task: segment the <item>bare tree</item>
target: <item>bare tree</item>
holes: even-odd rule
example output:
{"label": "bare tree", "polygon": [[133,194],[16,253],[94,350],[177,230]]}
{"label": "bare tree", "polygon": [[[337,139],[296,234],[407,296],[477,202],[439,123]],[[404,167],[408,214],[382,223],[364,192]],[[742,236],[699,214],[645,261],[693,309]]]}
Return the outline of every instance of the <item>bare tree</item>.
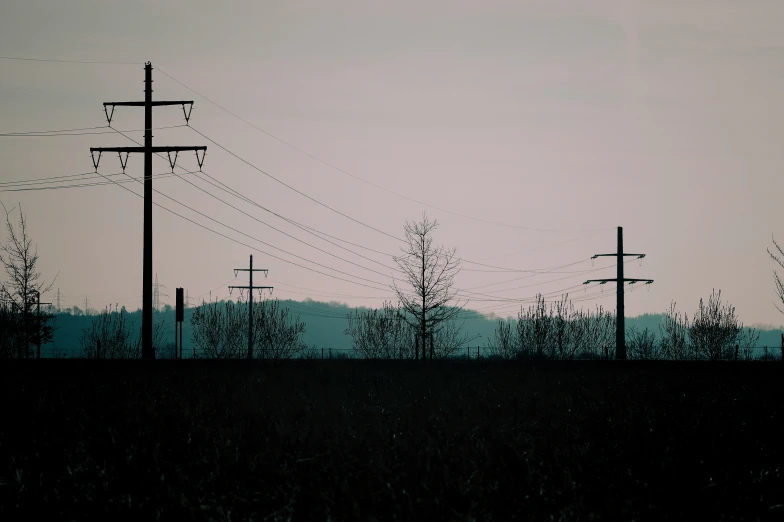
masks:
{"label": "bare tree", "polygon": [[20,203],[18,225],[12,224],[11,215],[13,208],[9,211],[3,206],[6,216],[6,231],[8,235],[7,241],[0,246],[0,261],[5,271],[7,280],[0,284],[0,299],[10,307],[11,313],[21,313],[21,320],[8,324],[6,328],[16,325],[22,329],[21,335],[12,337],[17,341],[17,357],[28,357],[30,353],[30,342],[34,339],[39,339],[42,344],[51,341],[53,330],[46,324],[49,316],[43,317],[32,316],[31,312],[38,297],[50,290],[54,282],[46,283],[37,268],[39,258],[37,249],[28,233],[27,222]]}
{"label": "bare tree", "polygon": [[372,359],[377,358],[409,358],[413,351],[414,333],[400,309],[385,301],[381,309],[363,310],[356,310],[348,314],[348,325],[344,333],[352,337],[354,349],[361,357]]}
{"label": "bare tree", "polygon": [[639,360],[652,360],[660,358],[660,345],[657,341],[655,333],[647,328],[640,330],[634,327],[630,327],[627,331],[628,346],[630,359]]}
{"label": "bare tree", "polygon": [[[89,359],[141,359],[141,346],[142,336],[140,327],[138,336],[134,338],[131,333],[132,329],[131,323],[127,322],[125,309],[118,311],[116,306],[114,312],[109,308],[104,309],[101,313],[93,317],[90,328],[83,329],[80,341],[85,357]],[[154,324],[153,337],[153,345],[158,351],[162,347],[163,321]]]}
{"label": "bare tree", "polygon": [[754,356],[754,349],[759,340],[760,334],[757,330],[750,328],[744,328],[738,339],[739,356],[742,360],[749,361],[753,360]]}
{"label": "bare tree", "polygon": [[513,330],[511,323],[505,320],[499,320],[490,343],[487,347],[490,354],[505,359],[511,359],[517,357],[519,350],[518,340],[516,336],[516,330]]}
{"label": "bare tree", "polygon": [[688,341],[689,323],[687,315],[676,310],[676,302],[672,301],[669,309],[665,313],[663,324],[660,325],[661,343],[662,355],[666,358],[674,360],[684,360],[689,358],[689,345]]}
{"label": "bare tree", "polygon": [[706,305],[701,298],[698,309],[693,318],[689,331],[689,337],[693,347],[694,353],[698,356],[702,355],[710,360],[716,360],[731,353],[743,327],[741,323],[735,314],[735,308],[728,303],[721,303],[721,290],[717,293],[714,289]]}
{"label": "bare tree", "polygon": [[279,301],[276,299],[263,301],[254,307],[254,341],[259,353],[262,358],[281,359],[286,359],[294,357],[305,351],[307,347],[301,339],[306,330],[306,324],[300,320],[299,315],[292,316],[288,307],[281,307]]}
{"label": "bare tree", "polygon": [[[780,267],[784,269],[784,251],[780,245],[772,237],[772,241],[776,252],[772,252],[770,248],[766,249],[771,257]],[[779,300],[784,307],[784,284],[774,268],[774,280],[776,288],[776,293]],[[782,314],[784,311],[779,305],[774,305]]]}
{"label": "bare tree", "polygon": [[[456,248],[448,249],[433,244],[433,234],[438,226],[437,220],[430,221],[424,213],[420,222],[406,222],[405,231],[407,246],[402,250],[403,254],[394,258],[405,277],[405,282],[411,287],[408,291],[400,288],[395,280],[393,282],[398,298],[403,308],[408,315],[411,326],[416,329],[421,343],[423,360],[426,353],[426,344],[430,333],[435,334],[439,327],[455,318],[465,305],[456,302],[457,292],[454,288],[454,278],[459,272],[459,260],[456,256]],[[419,350],[415,347],[415,358],[418,358]]]}
{"label": "bare tree", "polygon": [[219,359],[236,358],[241,356],[241,347],[248,339],[243,335],[247,333],[247,312],[243,305],[230,302],[220,303],[216,301],[211,303],[204,302],[193,311],[191,318],[193,343],[198,350],[199,356],[209,358]]}

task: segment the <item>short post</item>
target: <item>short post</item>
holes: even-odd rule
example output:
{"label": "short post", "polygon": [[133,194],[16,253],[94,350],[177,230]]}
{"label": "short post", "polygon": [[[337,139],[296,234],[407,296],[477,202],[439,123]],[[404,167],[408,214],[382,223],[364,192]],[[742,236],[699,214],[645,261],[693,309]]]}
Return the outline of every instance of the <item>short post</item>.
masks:
{"label": "short post", "polygon": [[767,361],[768,359],[768,348],[766,345],[764,348],[764,360]]}
{"label": "short post", "polygon": [[467,346],[467,357],[470,361],[470,348],[471,347]]}
{"label": "short post", "polygon": [[481,347],[477,346],[477,359],[481,358],[480,357],[480,348]]}
{"label": "short post", "polygon": [[736,343],[734,355],[734,361],[737,361],[738,359],[739,347],[740,346]]}
{"label": "short post", "polygon": [[324,348],[322,345],[321,352],[321,358],[323,361],[324,357]]}

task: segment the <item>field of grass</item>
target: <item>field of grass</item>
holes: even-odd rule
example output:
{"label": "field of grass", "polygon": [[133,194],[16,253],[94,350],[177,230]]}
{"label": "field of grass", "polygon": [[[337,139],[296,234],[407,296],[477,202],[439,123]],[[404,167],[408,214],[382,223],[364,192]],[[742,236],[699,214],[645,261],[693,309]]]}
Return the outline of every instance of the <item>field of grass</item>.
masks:
{"label": "field of grass", "polygon": [[417,364],[412,361],[292,361],[275,364],[204,361],[31,361],[0,361],[3,418],[0,422],[0,520],[28,519],[37,513],[53,514],[52,520],[590,520],[784,520],[784,413],[781,363],[645,363],[585,362],[528,364],[463,361]]}

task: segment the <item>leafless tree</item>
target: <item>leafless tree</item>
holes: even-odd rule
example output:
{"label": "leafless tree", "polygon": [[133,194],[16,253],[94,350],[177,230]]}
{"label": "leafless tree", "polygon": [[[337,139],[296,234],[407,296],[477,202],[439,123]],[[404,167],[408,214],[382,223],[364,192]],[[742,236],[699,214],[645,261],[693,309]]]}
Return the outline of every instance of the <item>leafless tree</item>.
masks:
{"label": "leafless tree", "polygon": [[306,330],[306,324],[300,320],[299,315],[292,316],[288,307],[281,307],[279,301],[277,299],[263,301],[254,306],[254,352],[259,354],[262,358],[281,359],[293,358],[303,352],[306,348],[301,339]]}
{"label": "leafless tree", "polygon": [[[422,349],[420,354],[425,358],[428,335],[438,330],[440,326],[454,319],[465,305],[457,302],[457,291],[454,287],[454,278],[459,272],[459,260],[456,256],[456,250],[433,245],[433,234],[438,226],[437,220],[430,221],[423,212],[422,220],[417,222],[406,222],[405,228],[406,246],[395,260],[404,275],[404,282],[410,287],[408,290],[400,288],[397,281],[393,282],[398,299],[408,316],[409,323],[418,333]],[[415,358],[419,357],[419,350],[415,346]]]}
{"label": "leafless tree", "polygon": [[[93,317],[90,328],[83,329],[80,342],[85,357],[89,359],[141,359],[141,347],[142,335],[140,326],[138,336],[133,337],[131,333],[132,329],[131,324],[126,320],[126,311],[107,308],[99,314]],[[153,345],[156,351],[162,348],[163,321],[154,324],[153,335]]]}
{"label": "leafless tree", "polygon": [[760,334],[758,331],[752,328],[745,328],[739,336],[738,341],[739,354],[738,355],[742,360],[749,361],[754,360],[754,349],[759,340]]}
{"label": "leafless tree", "polygon": [[348,314],[348,325],[344,333],[352,337],[354,349],[359,356],[370,359],[381,358],[407,358],[411,356],[414,342],[414,332],[400,309],[385,301],[380,309],[362,310],[356,310]]}
{"label": "leafless tree", "polygon": [[627,329],[627,344],[630,359],[639,360],[652,360],[660,358],[660,343],[657,341],[655,333],[647,328],[640,330],[634,327]]}
{"label": "leafless tree", "polygon": [[[772,259],[782,268],[784,269],[784,251],[780,245],[772,238],[775,250],[774,253],[769,247],[767,250]],[[779,300],[784,307],[784,284],[774,268],[774,280],[776,288],[776,293]],[[775,305],[778,310],[784,314],[784,310],[779,305]]]}
{"label": "leafless tree", "polygon": [[243,335],[247,333],[247,313],[244,306],[230,302],[220,303],[216,301],[211,303],[204,302],[193,311],[191,318],[193,342],[201,357],[220,359],[240,358],[243,341],[247,342],[247,338]]}
{"label": "leafless tree", "polygon": [[37,268],[39,258],[37,246],[34,246],[28,230],[26,217],[20,203],[18,224],[14,225],[11,218],[11,212],[3,205],[6,216],[6,230],[8,237],[6,241],[0,245],[0,263],[4,268],[7,280],[0,284],[0,301],[8,305],[11,313],[21,314],[21,321],[12,321],[3,328],[21,327],[21,335],[11,337],[17,346],[17,358],[30,356],[30,343],[34,339],[39,339],[42,344],[50,341],[53,333],[53,329],[46,324],[49,316],[39,317],[31,313],[37,298],[50,290],[54,282],[46,283]]}
{"label": "leafless tree", "polygon": [[458,353],[471,342],[479,338],[480,334],[472,334],[464,332],[464,328],[465,321],[458,323],[458,319],[452,319],[439,324],[432,332],[429,340],[430,344],[432,358],[446,358]]}
{"label": "leafless tree", "polygon": [[721,292],[713,290],[707,304],[701,298],[697,311],[694,316],[689,331],[689,336],[694,352],[698,356],[703,356],[711,360],[716,360],[731,353],[743,327],[735,313],[735,308],[728,303],[721,303]]}
{"label": "leafless tree", "polygon": [[689,325],[688,317],[677,310],[674,300],[668,309],[665,313],[663,323],[659,326],[661,338],[661,348],[663,357],[668,359],[677,360],[684,360],[690,358],[690,345],[688,341]]}
{"label": "leafless tree", "polygon": [[508,321],[504,320],[499,320],[487,347],[489,354],[504,359],[511,359],[516,358],[519,352],[519,347],[516,335],[516,330],[512,328],[512,324]]}

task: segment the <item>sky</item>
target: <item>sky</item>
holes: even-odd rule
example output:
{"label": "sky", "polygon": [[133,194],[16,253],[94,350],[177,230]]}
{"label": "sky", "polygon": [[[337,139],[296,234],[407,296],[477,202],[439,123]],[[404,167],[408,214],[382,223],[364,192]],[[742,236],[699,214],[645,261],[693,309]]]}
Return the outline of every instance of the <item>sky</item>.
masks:
{"label": "sky", "polygon": [[[390,288],[405,223],[426,214],[439,221],[435,243],[456,248],[464,268],[454,281],[471,309],[510,315],[539,291],[555,297],[567,291],[579,306],[615,308],[614,283],[583,289],[583,280],[615,277],[614,258],[589,259],[592,255],[616,252],[616,227],[623,226],[625,251],[647,255],[626,265],[625,276],[655,280],[626,294],[626,314],[663,313],[672,301],[689,315],[718,288],[746,324],[782,325],[773,283],[772,236],[784,241],[784,210],[781,206],[784,120],[784,3],[764,0],[614,1],[331,1],[70,1],[4,0],[0,28],[0,52],[4,57],[107,62],[86,64],[0,59],[0,134],[106,126],[102,102],[143,100],[144,61],[153,63],[154,100],[194,100],[189,129],[178,106],[154,108],[155,145],[208,145],[203,171],[253,203],[217,189],[203,173],[155,179],[154,188],[194,210],[156,193],[153,201],[246,245],[239,244],[157,207],[154,211],[154,270],[162,286],[161,302],[173,304],[176,286],[186,288],[192,301],[230,297],[227,287],[248,281],[232,269],[247,267],[250,253],[256,267],[270,270],[262,284],[274,287],[272,297],[333,301],[375,307],[395,298]],[[142,305],[142,200],[115,184],[16,192],[9,189],[67,185],[7,185],[12,182],[93,172],[89,148],[134,145],[105,127],[87,135],[0,138],[0,199],[10,209],[21,203],[38,249],[43,276],[57,279],[47,301],[60,289],[62,306]],[[143,109],[118,107],[111,125],[142,141]],[[116,155],[103,155],[98,171],[140,194],[141,186],[123,175]],[[125,172],[133,177],[143,176],[143,156],[131,155]],[[274,214],[334,237],[329,243]],[[192,152],[177,159],[187,171],[199,170]],[[154,174],[172,171],[166,159],[154,158]]]}

